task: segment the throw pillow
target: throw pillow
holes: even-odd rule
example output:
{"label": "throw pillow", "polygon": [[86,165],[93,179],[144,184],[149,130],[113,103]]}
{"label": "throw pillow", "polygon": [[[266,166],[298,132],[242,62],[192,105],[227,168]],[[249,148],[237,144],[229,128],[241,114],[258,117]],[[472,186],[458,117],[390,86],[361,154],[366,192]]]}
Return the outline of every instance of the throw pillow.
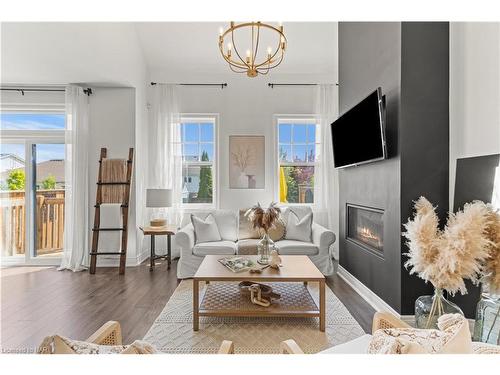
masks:
{"label": "throw pillow", "polygon": [[57,335],[46,337],[38,350],[38,354],[153,354],[158,353],[155,347],[145,341],[137,340],[130,345],[101,345],[93,343],[71,339]]}
{"label": "throw pillow", "polygon": [[286,230],[285,239],[290,240],[295,240],[305,242],[311,242],[313,216],[312,212],[306,215],[300,220],[297,214],[291,209],[290,209],[286,226]]}
{"label": "throw pillow", "polygon": [[158,354],[159,352],[156,348],[147,342],[145,341],[140,340],[136,340],[131,344],[124,350],[119,354]]}
{"label": "throw pillow", "polygon": [[377,330],[374,334],[368,349],[368,353],[375,354],[409,354],[413,353],[442,354],[461,354],[472,353],[472,343],[468,323],[466,319],[460,314],[447,314],[440,317],[438,321],[438,326],[439,330],[433,329],[398,328]]}
{"label": "throw pillow", "polygon": [[[275,222],[273,226],[269,229],[268,234],[272,241],[276,242],[277,241],[284,239],[286,236],[286,225],[284,221],[280,216]],[[264,231],[259,229],[260,237],[264,236]]]}
{"label": "throw pillow", "polygon": [[191,220],[194,228],[195,236],[196,243],[211,242],[217,241],[221,241],[221,237],[216,223],[215,219],[212,214],[209,214],[204,220],[191,214]]}
{"label": "throw pillow", "polygon": [[243,209],[239,210],[239,231],[238,238],[239,240],[244,239],[257,239],[261,238],[259,232],[252,227],[252,224],[245,215],[248,210],[249,209]]}

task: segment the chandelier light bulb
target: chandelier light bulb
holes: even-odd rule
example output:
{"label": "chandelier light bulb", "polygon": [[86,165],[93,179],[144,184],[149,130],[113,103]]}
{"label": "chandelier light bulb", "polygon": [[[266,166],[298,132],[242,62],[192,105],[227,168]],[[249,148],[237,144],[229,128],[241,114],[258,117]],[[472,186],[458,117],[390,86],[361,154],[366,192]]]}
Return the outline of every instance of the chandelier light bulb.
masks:
{"label": "chandelier light bulb", "polygon": [[220,27],[219,30],[219,36],[222,36],[223,34],[223,30],[224,32],[223,27]]}
{"label": "chandelier light bulb", "polygon": [[272,48],[271,47],[267,47],[267,52],[268,56],[271,56],[272,50]]}
{"label": "chandelier light bulb", "polygon": [[232,48],[232,44],[230,43],[227,44],[227,48],[230,52]]}

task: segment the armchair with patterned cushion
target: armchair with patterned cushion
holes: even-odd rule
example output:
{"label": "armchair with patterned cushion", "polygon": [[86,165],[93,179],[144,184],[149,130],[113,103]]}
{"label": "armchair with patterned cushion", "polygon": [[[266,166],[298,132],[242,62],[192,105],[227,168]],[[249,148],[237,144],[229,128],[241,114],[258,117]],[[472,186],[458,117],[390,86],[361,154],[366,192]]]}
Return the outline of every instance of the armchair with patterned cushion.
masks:
{"label": "armchair with patterned cushion", "polygon": [[[373,334],[380,330],[401,329],[413,328],[411,326],[389,313],[381,312],[377,312],[373,319],[372,330],[372,334],[367,334],[345,343],[327,349],[317,354],[364,354],[368,353],[368,349],[372,340]],[[500,346],[476,342],[472,342],[472,348],[471,352],[474,354],[500,354]],[[285,354],[305,354],[295,340],[290,339],[280,343],[280,353]],[[234,353],[233,343],[229,341],[225,341],[224,348],[232,348],[224,353],[229,354]],[[418,352],[423,353],[423,351]]]}
{"label": "armchair with patterned cushion", "polygon": [[[56,335],[46,337],[40,345],[37,352],[39,354],[154,354],[159,352],[153,346],[146,342],[138,340],[129,345],[123,345],[122,340],[121,328],[119,323],[115,321],[108,321],[87,339],[83,341],[72,340],[62,336]],[[235,352],[232,343],[228,341],[224,341],[219,350],[219,354],[231,354]]]}
{"label": "armchair with patterned cushion", "polygon": [[[378,330],[385,329],[383,330],[398,328],[412,328],[411,326],[389,313],[382,312],[378,312],[374,315],[372,327],[372,335],[367,334],[351,341],[325,350],[317,354],[366,354],[373,336]],[[479,342],[472,342],[472,354],[500,354],[500,346],[491,345]],[[294,340],[290,339],[282,342],[280,345],[280,352],[283,354],[303,354],[302,350]]]}

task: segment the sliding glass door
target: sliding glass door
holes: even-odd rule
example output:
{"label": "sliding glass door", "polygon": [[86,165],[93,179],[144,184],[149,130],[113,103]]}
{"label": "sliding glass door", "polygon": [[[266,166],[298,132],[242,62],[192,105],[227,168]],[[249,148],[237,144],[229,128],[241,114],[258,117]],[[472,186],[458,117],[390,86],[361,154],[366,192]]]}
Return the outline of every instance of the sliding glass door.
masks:
{"label": "sliding glass door", "polygon": [[0,176],[0,227],[2,264],[58,264],[63,248],[65,192],[65,152],[64,137],[65,117],[64,113],[1,113],[1,156],[2,160]]}

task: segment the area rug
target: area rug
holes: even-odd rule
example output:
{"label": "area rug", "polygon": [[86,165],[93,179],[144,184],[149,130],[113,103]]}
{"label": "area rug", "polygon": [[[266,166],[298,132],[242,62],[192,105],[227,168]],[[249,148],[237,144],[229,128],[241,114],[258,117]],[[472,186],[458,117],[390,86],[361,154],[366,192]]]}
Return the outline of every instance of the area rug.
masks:
{"label": "area rug", "polygon": [[[196,333],[192,328],[192,280],[185,280],[180,283],[163,310],[145,336],[144,340],[152,344],[161,352],[178,354],[187,353],[198,353],[203,354],[216,353],[223,339],[233,341],[236,353],[259,354],[268,354],[279,353],[280,342],[289,339],[294,339],[306,353],[316,353],[328,348],[351,340],[363,335],[364,331],[327,285],[326,290],[326,332],[319,332],[319,318],[281,318],[277,317],[263,318],[227,317],[222,318],[214,317],[200,317],[200,329]],[[315,302],[319,305],[319,289],[316,283],[310,283],[308,287]]]}

